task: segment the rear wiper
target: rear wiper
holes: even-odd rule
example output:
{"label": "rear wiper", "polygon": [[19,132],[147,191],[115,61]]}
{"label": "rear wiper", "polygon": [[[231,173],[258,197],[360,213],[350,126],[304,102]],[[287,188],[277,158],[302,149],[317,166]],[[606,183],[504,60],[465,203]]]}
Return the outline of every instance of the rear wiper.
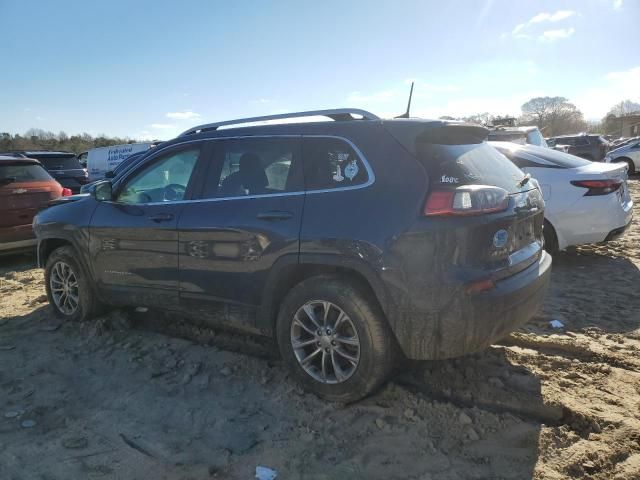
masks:
{"label": "rear wiper", "polygon": [[524,177],[518,184],[519,187],[523,187],[524,186],[528,183],[531,178],[531,174],[529,173],[527,173]]}
{"label": "rear wiper", "polygon": [[3,177],[5,178],[0,178],[0,185],[7,185],[15,182],[17,178],[13,177]]}

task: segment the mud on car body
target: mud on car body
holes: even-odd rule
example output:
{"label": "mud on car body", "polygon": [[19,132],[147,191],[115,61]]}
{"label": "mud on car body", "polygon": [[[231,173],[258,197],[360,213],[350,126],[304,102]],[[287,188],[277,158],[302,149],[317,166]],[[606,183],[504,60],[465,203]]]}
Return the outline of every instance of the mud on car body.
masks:
{"label": "mud on car body", "polygon": [[225,325],[273,337],[296,378],[310,390],[329,400],[354,401],[372,392],[386,380],[399,356],[415,359],[447,358],[479,351],[528,320],[538,308],[549,281],[551,258],[542,250],[543,199],[535,187],[521,171],[486,143],[487,129],[473,125],[412,119],[382,120],[366,111],[342,109],[258,118],[258,120],[324,115],[333,122],[288,123],[222,129],[218,127],[257,120],[251,119],[195,127],[162,146],[116,180],[95,183],[88,197],[41,212],[33,223],[39,240],[39,263],[46,268],[47,293],[55,312],[65,319],[87,318],[104,304],[159,307],[184,313],[204,322]]}

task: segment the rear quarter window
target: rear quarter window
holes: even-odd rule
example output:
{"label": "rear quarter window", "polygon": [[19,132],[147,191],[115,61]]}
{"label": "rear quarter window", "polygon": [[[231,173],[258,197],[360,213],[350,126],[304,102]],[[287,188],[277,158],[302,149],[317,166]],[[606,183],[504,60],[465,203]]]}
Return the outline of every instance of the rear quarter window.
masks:
{"label": "rear quarter window", "polygon": [[305,170],[305,182],[307,190],[335,189],[366,184],[369,180],[369,173],[363,160],[350,144],[341,139],[326,137],[306,137],[303,141],[303,151]]}

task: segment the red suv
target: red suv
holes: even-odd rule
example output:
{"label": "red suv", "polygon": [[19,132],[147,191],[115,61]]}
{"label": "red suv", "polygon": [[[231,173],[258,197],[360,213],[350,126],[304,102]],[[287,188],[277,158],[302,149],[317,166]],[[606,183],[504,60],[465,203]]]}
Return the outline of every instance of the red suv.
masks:
{"label": "red suv", "polygon": [[40,210],[48,205],[50,201],[63,196],[71,195],[71,190],[62,187],[43,167],[37,160],[26,158],[18,158],[6,156],[0,156],[0,254],[11,253],[32,248],[37,244],[32,228],[32,221],[35,214]]}

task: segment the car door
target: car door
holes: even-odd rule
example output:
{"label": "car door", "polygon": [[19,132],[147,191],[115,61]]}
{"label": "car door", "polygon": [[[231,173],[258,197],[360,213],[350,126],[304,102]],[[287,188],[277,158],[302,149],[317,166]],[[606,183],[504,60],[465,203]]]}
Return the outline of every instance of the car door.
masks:
{"label": "car door", "polygon": [[185,308],[198,311],[200,318],[217,323],[230,323],[245,327],[253,327],[255,310],[260,303],[267,276],[276,262],[283,261],[297,262],[299,250],[299,235],[304,199],[303,173],[299,137],[252,137],[213,140],[212,154],[199,199],[187,203],[178,222],[180,270],[180,303]]}
{"label": "car door", "polygon": [[91,221],[90,230],[90,254],[95,277],[102,292],[113,302],[140,305],[178,306],[178,245],[177,222],[185,200],[191,198],[197,163],[203,148],[202,142],[193,142],[160,151],[114,183],[113,200],[99,202]]}

